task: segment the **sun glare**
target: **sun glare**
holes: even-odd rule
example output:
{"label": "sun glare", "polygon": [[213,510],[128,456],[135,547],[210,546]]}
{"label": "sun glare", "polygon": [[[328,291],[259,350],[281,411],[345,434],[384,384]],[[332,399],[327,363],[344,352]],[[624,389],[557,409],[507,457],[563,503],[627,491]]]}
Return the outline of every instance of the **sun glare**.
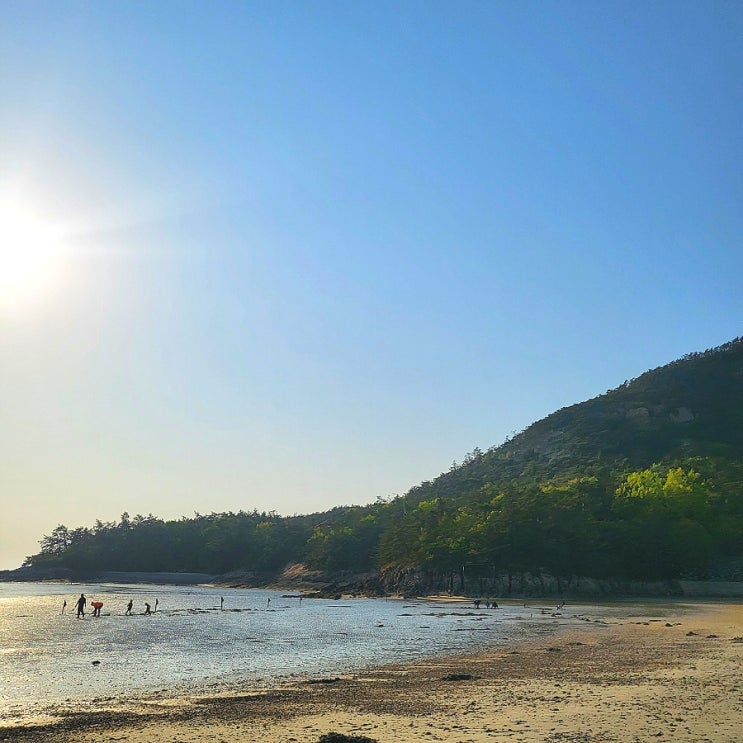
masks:
{"label": "sun glare", "polygon": [[31,210],[12,204],[0,204],[0,304],[7,308],[16,306],[41,299],[52,288],[59,265],[61,245],[54,228]]}

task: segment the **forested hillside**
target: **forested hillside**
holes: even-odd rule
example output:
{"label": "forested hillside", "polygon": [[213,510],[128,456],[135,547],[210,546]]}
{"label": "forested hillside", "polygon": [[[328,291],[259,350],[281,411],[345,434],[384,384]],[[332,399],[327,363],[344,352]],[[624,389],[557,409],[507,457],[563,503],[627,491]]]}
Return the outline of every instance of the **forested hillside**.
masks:
{"label": "forested hillside", "polygon": [[500,446],[468,454],[462,464],[398,497],[367,506],[339,507],[325,513],[291,517],[253,512],[202,515],[166,522],[152,516],[122,516],[119,522],[70,529],[61,525],[41,541],[41,552],[28,558],[27,565],[68,567],[81,571],[197,571],[218,574],[239,570],[275,576],[290,562],[330,571],[380,571],[390,577],[416,571],[430,589],[480,590],[500,579],[526,573],[624,579],[706,578],[743,579],[743,339],[737,339],[721,347],[688,356],[629,381],[597,398],[557,411]]}

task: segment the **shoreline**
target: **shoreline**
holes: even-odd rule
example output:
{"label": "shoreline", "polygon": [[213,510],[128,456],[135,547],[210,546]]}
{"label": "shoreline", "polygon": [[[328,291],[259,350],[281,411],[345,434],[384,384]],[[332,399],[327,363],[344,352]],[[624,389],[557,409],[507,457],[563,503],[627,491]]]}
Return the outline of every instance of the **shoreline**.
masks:
{"label": "shoreline", "polygon": [[[42,570],[31,568],[19,568],[11,570],[0,570],[0,583],[35,583],[161,585],[210,587],[216,589],[243,589],[285,591],[318,598],[355,597],[381,598],[399,595],[410,599],[426,596],[425,592],[409,592],[391,585],[381,592],[378,586],[370,589],[367,574],[353,576],[328,574],[321,578],[307,580],[306,572],[289,575],[285,572],[258,580],[232,574],[212,575],[205,573],[143,572],[104,571],[94,574],[78,573],[70,569]],[[586,601],[667,599],[672,600],[743,600],[743,581],[669,579],[653,581],[593,579],[574,576],[563,583],[553,576],[524,574],[521,578],[521,589],[504,591],[491,587],[484,593],[506,600],[549,598],[553,600]]]}
{"label": "shoreline", "polygon": [[79,741],[122,740],[139,743],[157,739],[182,743],[208,743],[226,740],[258,741],[267,737],[274,743],[316,743],[321,735],[330,731],[391,743],[419,740],[483,743],[487,741],[639,741],[663,739],[733,743],[743,725],[743,604],[676,602],[667,605],[664,618],[635,618],[560,628],[554,634],[475,654],[431,658],[415,662],[372,668],[331,678],[298,680],[261,687],[249,684],[226,693],[171,698],[154,695],[136,700],[99,700],[106,708],[96,712],[59,707],[57,723],[37,728],[0,728],[0,738],[15,741],[63,741],[73,732]]}

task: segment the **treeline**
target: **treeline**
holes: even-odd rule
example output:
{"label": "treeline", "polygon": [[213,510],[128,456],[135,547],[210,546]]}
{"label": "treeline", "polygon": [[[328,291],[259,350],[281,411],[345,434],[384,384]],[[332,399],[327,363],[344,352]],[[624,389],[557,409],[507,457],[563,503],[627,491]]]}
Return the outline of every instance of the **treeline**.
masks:
{"label": "treeline", "polygon": [[546,573],[551,575],[644,580],[679,578],[743,579],[743,466],[722,458],[696,457],[633,471],[608,471],[596,467],[576,468],[548,481],[526,475],[507,484],[479,483],[455,498],[430,497],[430,487],[419,487],[402,496],[363,507],[340,507],[326,513],[288,517],[258,511],[201,515],[172,521],[123,514],[119,522],[98,522],[91,528],[58,527],[41,541],[41,552],[27,559],[26,565],[69,568],[79,571],[157,571],[223,573],[237,570],[274,575],[293,562],[328,571],[393,571],[422,570],[431,584],[465,591],[475,577],[481,587],[497,574]]}
{"label": "treeline", "polygon": [[219,574],[238,569],[266,572],[277,570],[289,561],[301,559],[313,530],[312,517],[284,518],[275,513],[243,512],[235,513],[216,513],[166,521],[152,515],[131,517],[125,512],[119,522],[98,522],[91,528],[69,529],[62,524],[41,540],[41,552],[27,559],[25,565],[63,567],[85,572],[110,571],[155,572],[200,572]]}

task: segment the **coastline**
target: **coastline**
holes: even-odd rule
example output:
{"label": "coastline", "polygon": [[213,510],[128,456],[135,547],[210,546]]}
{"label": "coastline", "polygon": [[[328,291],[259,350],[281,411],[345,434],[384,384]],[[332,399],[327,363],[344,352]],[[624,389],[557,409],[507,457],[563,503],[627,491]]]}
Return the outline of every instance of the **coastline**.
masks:
{"label": "coastline", "polygon": [[482,743],[486,741],[637,741],[654,740],[734,742],[743,726],[743,604],[690,604],[668,604],[664,619],[627,619],[558,630],[556,634],[472,655],[431,658],[423,661],[381,667],[339,677],[298,681],[261,689],[250,687],[215,696],[153,697],[139,700],[100,700],[100,712],[59,708],[56,724],[38,728],[0,728],[0,738],[13,741],[63,741],[73,732],[78,741],[121,741],[140,743],[153,740],[204,743],[231,740],[257,741],[268,737],[273,743],[313,743],[330,731],[391,743],[421,740]]}
{"label": "coastline", "polygon": [[[52,583],[188,585],[238,589],[260,589],[300,593],[308,597],[337,598],[344,596],[360,596],[380,598],[396,595],[412,598],[431,595],[436,589],[415,581],[385,580],[377,573],[327,572],[309,569],[302,565],[294,564],[277,573],[258,574],[251,572],[236,571],[219,575],[185,572],[141,572],[103,571],[95,573],[75,571],[68,568],[46,568],[23,567],[12,570],[0,570],[0,583]],[[576,576],[560,578],[553,575],[525,573],[500,578],[502,585],[488,587],[483,593],[509,600],[538,599],[598,601],[666,598],[678,600],[691,599],[743,599],[743,580],[700,580],[672,579],[652,581],[596,579]]]}

